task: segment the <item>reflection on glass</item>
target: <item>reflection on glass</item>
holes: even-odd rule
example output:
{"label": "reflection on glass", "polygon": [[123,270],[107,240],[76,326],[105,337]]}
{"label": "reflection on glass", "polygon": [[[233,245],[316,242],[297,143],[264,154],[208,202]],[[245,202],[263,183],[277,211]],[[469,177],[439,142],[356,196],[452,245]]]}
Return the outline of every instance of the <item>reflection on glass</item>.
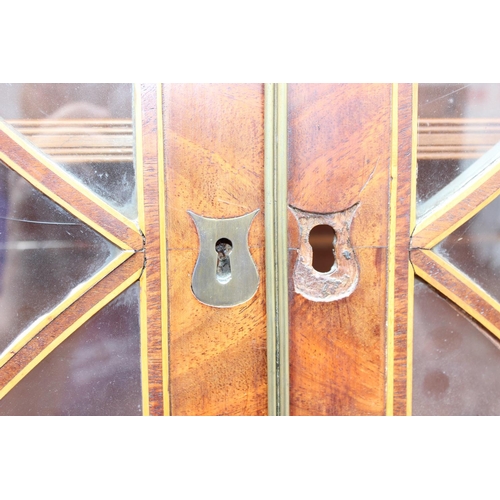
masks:
{"label": "reflection on glass", "polygon": [[13,388],[0,402],[0,415],[138,415],[142,414],[140,362],[139,299],[139,286],[137,282],[106,306],[62,343]]}
{"label": "reflection on glass", "polygon": [[132,116],[133,88],[131,84],[110,84],[76,83],[42,84],[31,83],[27,84],[0,84],[0,116],[11,123],[14,127],[59,164],[111,205],[131,219],[137,219],[137,208],[135,192],[135,173],[133,161],[133,139]]}
{"label": "reflection on glass", "polygon": [[500,197],[489,204],[471,219],[456,230],[435,247],[434,251],[457,267],[467,275],[477,284],[500,302]]}
{"label": "reflection on glass", "polygon": [[417,279],[415,286],[414,334],[413,415],[500,415],[500,342],[493,338],[463,312],[459,310],[427,284]]}
{"label": "reflection on glass", "polygon": [[417,196],[419,204],[425,202],[459,175],[500,140],[500,84],[473,84],[460,83],[456,84],[419,84],[419,102],[418,109],[419,119],[417,163],[418,167]]}
{"label": "reflection on glass", "polygon": [[36,189],[19,175],[0,163],[0,353],[4,351],[31,323],[54,308],[77,286],[91,277],[119,254],[120,250],[60,207]]}

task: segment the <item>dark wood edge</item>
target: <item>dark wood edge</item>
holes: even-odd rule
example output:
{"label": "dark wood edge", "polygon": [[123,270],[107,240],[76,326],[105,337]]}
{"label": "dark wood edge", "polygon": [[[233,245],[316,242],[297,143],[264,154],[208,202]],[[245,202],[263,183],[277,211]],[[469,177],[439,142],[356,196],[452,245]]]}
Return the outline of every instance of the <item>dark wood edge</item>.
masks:
{"label": "dark wood edge", "polygon": [[407,389],[408,315],[409,245],[411,229],[410,225],[412,164],[412,106],[413,84],[399,84],[398,89],[398,167],[397,193],[396,244],[395,255],[396,263],[395,267],[394,310],[394,388],[393,415],[407,415]]}
{"label": "dark wood edge", "polygon": [[162,301],[160,290],[161,286],[160,238],[160,225],[166,222],[160,220],[159,205],[159,185],[157,104],[158,100],[158,86],[154,84],[140,84],[141,95],[142,125],[143,175],[144,195],[144,212],[147,262],[146,267],[147,332],[148,377],[149,397],[149,415],[154,416],[160,416],[169,413],[169,408],[164,408],[162,325],[161,315],[162,307],[168,307]]}

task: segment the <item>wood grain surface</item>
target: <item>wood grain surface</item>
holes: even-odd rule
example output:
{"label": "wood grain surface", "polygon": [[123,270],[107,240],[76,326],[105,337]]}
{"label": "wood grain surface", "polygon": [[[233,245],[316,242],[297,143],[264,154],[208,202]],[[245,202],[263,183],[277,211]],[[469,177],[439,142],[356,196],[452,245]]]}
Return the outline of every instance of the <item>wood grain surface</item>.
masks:
{"label": "wood grain surface", "polygon": [[[264,241],[264,137],[263,133],[264,89],[262,84],[164,84],[164,105],[169,305],[170,371],[170,394],[172,415],[263,415],[267,413],[267,382]],[[249,236],[250,251],[259,271],[260,283],[257,292],[248,302],[238,306],[226,308],[211,307],[198,301],[191,291],[191,278],[198,254],[199,244],[197,232],[188,210],[205,217],[226,218],[246,214],[260,208],[251,226]]]}
{"label": "wood grain surface", "polygon": [[162,173],[163,165],[158,164],[157,109],[157,95],[158,89],[156,84],[142,84],[141,89],[143,172],[144,198],[143,203],[145,230],[146,271],[147,331],[147,355],[149,398],[149,414],[153,416],[160,416],[169,412],[169,408],[164,408],[164,400],[161,309],[167,305],[162,303],[161,290],[160,230],[160,224],[165,224],[165,220],[161,220],[159,206],[159,177]]}
{"label": "wood grain surface", "polygon": [[397,189],[395,201],[397,214],[396,218],[395,263],[394,312],[394,356],[393,415],[407,415],[408,345],[408,332],[409,311],[413,290],[409,290],[409,253],[410,235],[413,228],[410,225],[412,206],[411,208],[412,170],[412,139],[417,140],[412,135],[413,91],[412,84],[399,84],[398,89],[398,148],[397,171]]}
{"label": "wood grain surface", "polygon": [[305,211],[321,213],[338,212],[360,203],[351,227],[351,240],[360,264],[360,279],[357,287],[349,297],[328,304],[308,300],[294,292],[292,276],[298,249],[296,222],[289,216],[290,250],[290,410],[292,415],[381,415],[385,412],[386,366],[386,287],[388,231],[389,178],[391,155],[391,84],[294,84],[289,86],[289,204]]}

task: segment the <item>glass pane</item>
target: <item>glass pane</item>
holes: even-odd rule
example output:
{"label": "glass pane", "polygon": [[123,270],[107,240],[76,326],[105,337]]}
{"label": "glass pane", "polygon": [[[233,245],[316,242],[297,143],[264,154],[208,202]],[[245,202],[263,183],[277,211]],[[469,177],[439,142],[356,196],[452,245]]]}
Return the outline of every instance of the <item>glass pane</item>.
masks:
{"label": "glass pane", "polygon": [[413,415],[500,415],[500,343],[481,328],[477,323],[455,307],[426,283],[417,279],[415,285],[414,338]]}
{"label": "glass pane", "polygon": [[419,84],[419,107],[418,153],[417,157],[418,167],[417,197],[419,204],[418,209],[419,215],[425,212],[428,208],[422,204],[466,170],[500,140],[500,84],[459,84]]}
{"label": "glass pane", "polygon": [[120,250],[63,209],[36,189],[19,175],[0,163],[0,352],[4,351],[31,323],[53,309],[76,287],[95,274],[119,254]]}
{"label": "glass pane", "polygon": [[140,359],[139,300],[139,286],[137,282],[106,306],[62,343],[13,388],[0,403],[0,415],[142,415]]}
{"label": "glass pane", "polygon": [[23,84],[0,84],[0,116],[8,121],[46,154],[111,205],[134,221],[137,217],[137,207],[135,191],[135,173],[133,161],[133,137],[132,116],[133,88],[131,84],[76,83],[41,84],[29,83]]}
{"label": "glass pane", "polygon": [[500,302],[500,197],[489,204],[471,219],[456,230],[435,247],[434,251],[457,267],[467,275],[477,284]]}

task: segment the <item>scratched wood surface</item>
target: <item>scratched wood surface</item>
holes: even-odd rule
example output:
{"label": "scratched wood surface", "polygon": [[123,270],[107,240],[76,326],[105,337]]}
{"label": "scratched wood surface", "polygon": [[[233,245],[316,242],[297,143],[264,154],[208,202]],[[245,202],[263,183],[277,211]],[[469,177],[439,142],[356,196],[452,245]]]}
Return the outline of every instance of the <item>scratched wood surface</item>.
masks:
{"label": "scratched wood surface", "polygon": [[409,291],[409,249],[410,235],[413,228],[410,226],[412,159],[412,84],[399,84],[398,89],[398,158],[397,181],[397,208],[395,252],[394,329],[394,386],[393,415],[407,415],[408,350],[409,299],[414,290]]}
{"label": "scratched wood surface", "polygon": [[[169,307],[170,385],[171,410],[173,415],[263,415],[267,413],[267,379],[264,247],[263,113],[264,88],[259,84],[175,84],[164,86],[164,114]],[[249,236],[250,251],[259,271],[260,285],[254,297],[242,305],[228,308],[217,308],[203,304],[196,299],[191,290],[191,278],[198,254],[199,244],[197,232],[188,210],[206,217],[225,218],[243,215],[256,209],[260,209],[251,226]]]}
{"label": "scratched wood surface", "polygon": [[386,327],[386,289],[388,230],[389,174],[391,154],[391,84],[324,84],[306,85],[289,85],[289,204],[305,211],[323,213],[342,211],[360,202],[351,226],[351,240],[360,265],[360,278],[356,290],[348,297],[335,302],[323,303],[308,300],[295,292],[292,277],[298,250],[297,223],[289,216],[290,248],[289,271],[290,283],[290,410],[292,415],[379,415],[385,413]]}
{"label": "scratched wood surface", "polygon": [[147,338],[147,355],[149,399],[149,411],[151,416],[160,416],[169,413],[169,409],[164,407],[164,398],[162,353],[161,294],[161,269],[159,239],[160,235],[160,224],[166,223],[160,218],[159,203],[159,177],[163,173],[158,170],[163,168],[158,162],[157,111],[157,84],[141,84],[142,133],[143,165],[145,237],[146,264]]}

